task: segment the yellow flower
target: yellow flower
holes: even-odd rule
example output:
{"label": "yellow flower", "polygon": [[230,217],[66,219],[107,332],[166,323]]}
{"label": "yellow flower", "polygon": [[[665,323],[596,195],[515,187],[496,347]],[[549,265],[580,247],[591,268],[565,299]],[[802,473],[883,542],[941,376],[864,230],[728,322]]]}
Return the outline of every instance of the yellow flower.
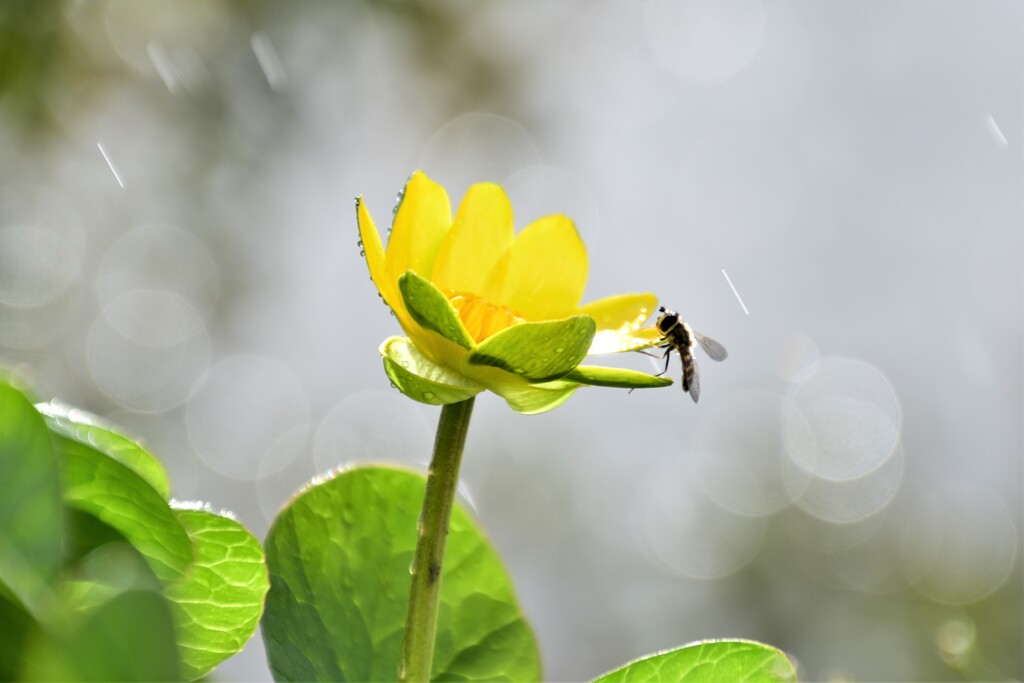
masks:
{"label": "yellow flower", "polygon": [[664,386],[672,381],[633,371],[578,365],[588,355],[649,347],[661,338],[657,331],[640,327],[658,305],[653,293],[619,295],[580,305],[588,270],[587,252],[571,220],[560,214],[537,219],[515,236],[511,205],[500,185],[480,182],[468,190],[453,219],[446,190],[419,171],[411,176],[398,202],[386,250],[361,196],[356,201],[359,230],[371,278],[408,337],[389,337],[380,348],[387,374],[400,390],[422,403],[443,404],[464,400],[486,389],[503,397],[514,410],[524,413],[540,413],[560,405],[582,384],[636,388]]}

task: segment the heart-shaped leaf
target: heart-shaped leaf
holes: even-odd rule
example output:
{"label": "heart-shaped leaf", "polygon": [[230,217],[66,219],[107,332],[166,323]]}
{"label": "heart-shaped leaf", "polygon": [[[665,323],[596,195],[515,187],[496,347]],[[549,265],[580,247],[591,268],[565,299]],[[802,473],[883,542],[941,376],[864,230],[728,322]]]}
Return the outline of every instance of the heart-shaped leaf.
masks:
{"label": "heart-shaped leaf", "polygon": [[136,473],[116,460],[80,442],[54,435],[54,442],[61,458],[64,481],[64,500],[67,505],[94,516],[118,532],[146,558],[157,577],[166,585],[180,578],[192,560],[192,545],[187,534],[162,496]]}
{"label": "heart-shaped leaf", "polygon": [[36,406],[45,419],[50,430],[57,434],[91,447],[116,460],[132,470],[153,487],[165,500],[170,497],[170,484],[162,464],[139,443],[119,433],[113,428],[104,424],[101,419],[86,412],[55,401],[43,403]]}
{"label": "heart-shaped leaf", "polygon": [[44,420],[25,395],[0,377],[0,581],[32,612],[36,612],[38,599],[56,581],[60,563],[62,528],[62,507],[58,464]]}
{"label": "heart-shaped leaf", "polygon": [[269,585],[262,549],[257,539],[235,520],[201,509],[177,509],[173,512],[190,537],[194,550],[194,561],[183,578],[169,586],[166,593],[172,604],[183,675],[188,681],[200,678],[222,661],[240,651],[255,631],[262,611],[264,597]]}
{"label": "heart-shaped leaf", "polygon": [[[266,548],[271,581],[262,631],[273,676],[280,680],[395,681],[403,631],[419,512],[426,484],[421,474],[386,467],[358,467],[308,487],[281,512],[267,537]],[[511,583],[493,548],[466,512],[457,504],[453,510],[442,577],[441,601],[432,676],[433,680],[488,681],[533,681],[541,677],[536,641],[516,602]]]}
{"label": "heart-shaped leaf", "polygon": [[91,611],[86,616],[73,619],[74,624],[56,623],[47,632],[38,632],[26,649],[20,680],[31,681],[163,681],[180,679],[170,608],[165,598],[156,591],[134,590],[124,592]]}
{"label": "heart-shaped leaf", "polygon": [[658,683],[664,681],[677,681],[681,683],[717,683],[725,681],[742,681],[746,683],[788,683],[796,681],[796,674],[792,664],[785,654],[775,648],[752,641],[742,640],[710,640],[691,644],[675,649],[641,658],[596,679],[594,683]]}

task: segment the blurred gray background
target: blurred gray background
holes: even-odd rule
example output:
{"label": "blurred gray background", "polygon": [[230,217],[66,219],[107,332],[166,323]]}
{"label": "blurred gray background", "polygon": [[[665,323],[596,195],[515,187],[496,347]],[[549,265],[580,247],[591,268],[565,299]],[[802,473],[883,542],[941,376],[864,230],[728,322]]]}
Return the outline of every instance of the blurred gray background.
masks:
{"label": "blurred gray background", "polygon": [[[419,167],[447,187],[454,206],[472,181],[504,183],[521,226],[549,212],[573,217],[591,253],[587,300],[627,291],[651,291],[731,352],[722,365],[699,356],[704,390],[698,406],[676,388],[632,392],[587,388],[551,414],[520,417],[491,394],[478,400],[464,465],[464,493],[505,559],[538,635],[549,680],[583,680],[645,653],[706,637],[749,637],[779,645],[798,659],[805,680],[1001,680],[1022,677],[1022,282],[1024,7],[1018,2],[764,2],[760,0],[605,2],[82,2],[4,2],[0,19],[0,362],[18,367],[45,398],[55,396],[115,420],[151,445],[171,472],[174,495],[232,509],[262,539],[279,507],[312,475],[346,463],[381,460],[424,466],[439,409],[414,404],[389,387],[376,346],[399,328],[375,295],[356,243],[353,196],[362,193],[382,229],[405,177]],[[259,637],[214,673],[215,681],[269,680]],[[652,371],[658,363],[635,354],[601,361]]]}

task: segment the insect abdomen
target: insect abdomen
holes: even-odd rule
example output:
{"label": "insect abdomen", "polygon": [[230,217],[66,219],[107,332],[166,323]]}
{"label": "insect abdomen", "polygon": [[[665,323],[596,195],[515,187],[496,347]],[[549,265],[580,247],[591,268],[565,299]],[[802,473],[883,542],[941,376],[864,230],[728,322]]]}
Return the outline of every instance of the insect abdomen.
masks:
{"label": "insect abdomen", "polygon": [[693,384],[695,373],[695,362],[693,357],[689,350],[684,347],[679,352],[682,363],[683,371],[683,390],[689,392]]}

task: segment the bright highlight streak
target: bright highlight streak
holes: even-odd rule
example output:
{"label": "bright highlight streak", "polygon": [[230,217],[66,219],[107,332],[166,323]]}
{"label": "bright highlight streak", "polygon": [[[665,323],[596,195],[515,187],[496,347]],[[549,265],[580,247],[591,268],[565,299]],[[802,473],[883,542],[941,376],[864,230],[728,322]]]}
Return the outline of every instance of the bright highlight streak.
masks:
{"label": "bright highlight streak", "polygon": [[986,125],[990,133],[999,145],[1004,148],[1008,147],[1008,142],[1004,135],[991,114],[988,114],[986,121]]}
{"label": "bright highlight streak", "polygon": [[124,185],[115,168],[106,152],[102,147],[101,143],[97,142],[97,146],[102,155],[120,186],[123,190]]}
{"label": "bright highlight streak", "polygon": [[721,271],[727,282],[731,288],[739,303],[746,315],[749,315],[749,311],[743,302],[739,294],[725,270],[721,268]]}
{"label": "bright highlight streak", "polygon": [[287,83],[287,76],[281,61],[268,36],[263,32],[252,34],[251,41],[251,46],[259,64],[271,88],[276,91],[282,89]]}

